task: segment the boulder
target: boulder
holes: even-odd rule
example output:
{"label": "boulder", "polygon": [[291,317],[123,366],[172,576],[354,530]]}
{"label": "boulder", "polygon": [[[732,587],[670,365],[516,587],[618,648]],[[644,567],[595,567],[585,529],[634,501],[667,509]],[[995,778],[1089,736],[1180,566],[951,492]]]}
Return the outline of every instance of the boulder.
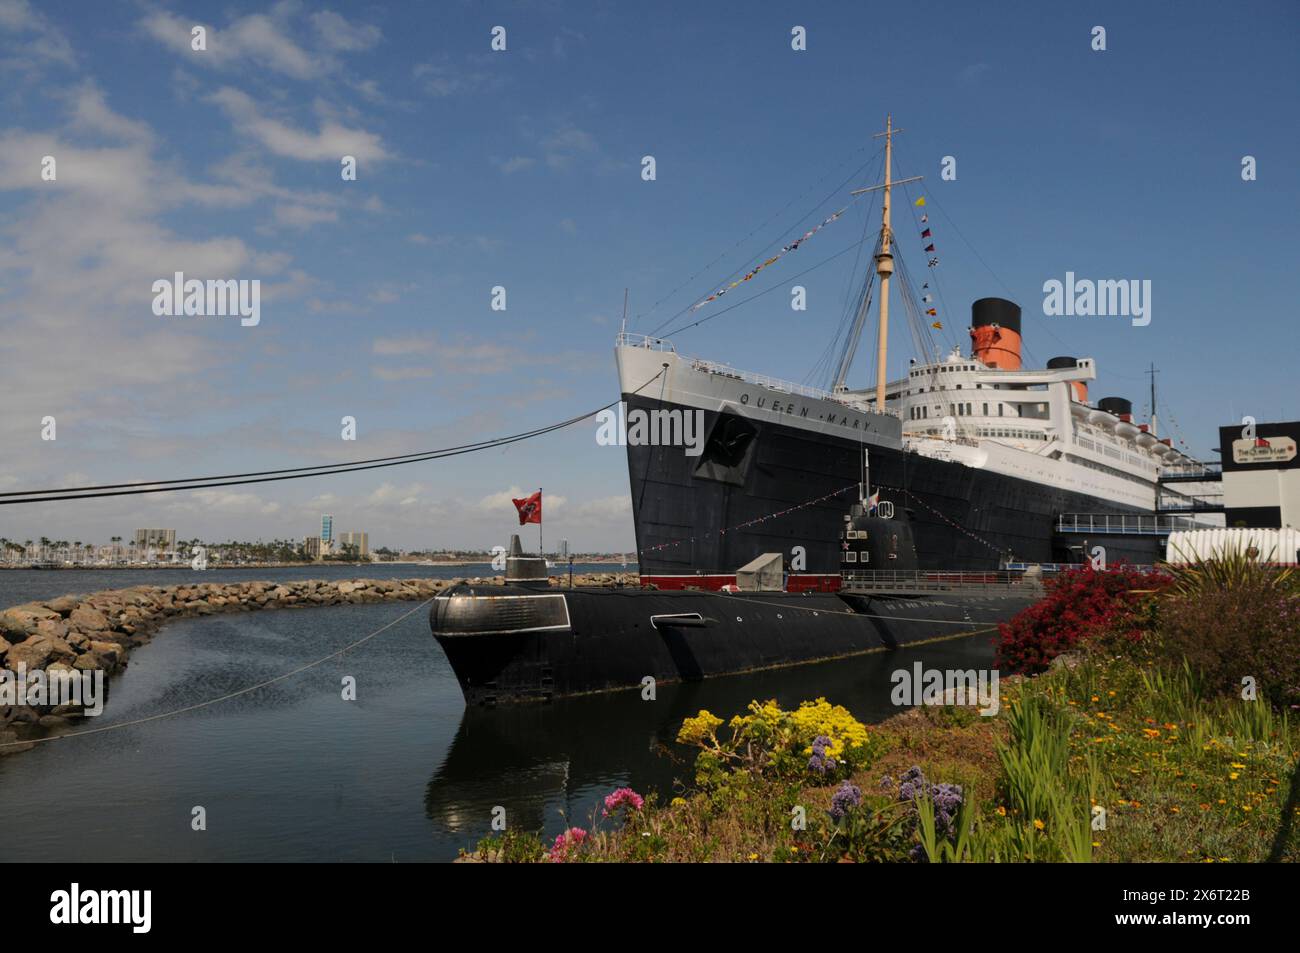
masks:
{"label": "boulder", "polygon": [[20,641],[36,633],[40,620],[58,620],[62,617],[57,613],[36,604],[27,604],[8,609],[0,614],[0,635],[8,637],[10,641]]}
{"label": "boulder", "polygon": [[65,595],[48,601],[44,604],[47,608],[65,618],[79,605],[80,601],[79,597],[72,595]]}
{"label": "boulder", "polygon": [[109,621],[102,612],[92,608],[82,606],[72,612],[69,618],[70,625],[81,632],[102,631],[110,628]]}
{"label": "boulder", "polygon": [[69,629],[68,624],[61,619],[42,619],[37,624],[37,634],[53,638],[63,639],[68,635]]}
{"label": "boulder", "polygon": [[19,664],[25,664],[29,671],[38,668],[43,668],[55,653],[54,647],[44,636],[32,636],[24,641],[11,647],[6,654],[6,666],[12,670],[16,669]]}

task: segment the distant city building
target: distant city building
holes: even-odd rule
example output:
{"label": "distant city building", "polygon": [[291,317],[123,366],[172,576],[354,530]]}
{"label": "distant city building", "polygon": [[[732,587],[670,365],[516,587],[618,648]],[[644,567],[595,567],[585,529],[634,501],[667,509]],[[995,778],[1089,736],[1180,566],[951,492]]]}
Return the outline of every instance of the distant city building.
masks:
{"label": "distant city building", "polygon": [[326,514],[321,516],[321,528],[320,539],[328,544],[333,541],[333,516]]}
{"label": "distant city building", "polygon": [[135,534],[135,545],[138,550],[144,551],[152,547],[159,550],[170,551],[175,549],[176,533],[175,529],[136,529]]}
{"label": "distant city building", "polygon": [[319,560],[329,552],[329,545],[326,541],[319,537],[309,537],[304,538],[303,547],[304,555],[314,560]]}
{"label": "distant city building", "polygon": [[348,547],[356,547],[358,557],[363,557],[369,556],[368,535],[366,532],[345,532],[340,534],[339,541],[340,547],[345,550]]}

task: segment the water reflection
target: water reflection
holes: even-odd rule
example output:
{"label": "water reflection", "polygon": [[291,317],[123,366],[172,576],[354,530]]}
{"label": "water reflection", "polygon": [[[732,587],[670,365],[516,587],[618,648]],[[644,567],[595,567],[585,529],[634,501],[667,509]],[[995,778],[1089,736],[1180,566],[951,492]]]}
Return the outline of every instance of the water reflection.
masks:
{"label": "water reflection", "polygon": [[988,667],[994,654],[987,635],[799,667],[658,687],[656,700],[643,700],[640,691],[626,691],[526,705],[466,709],[446,755],[426,785],[424,810],[428,818],[448,834],[462,835],[466,847],[489,832],[488,819],[494,806],[505,807],[509,827],[555,833],[569,822],[585,824],[606,793],[622,785],[659,793],[662,802],[670,799],[693,774],[693,753],[673,740],[683,720],[705,708],[724,718],[744,710],[751,700],[774,698],[785,708],[820,696],[844,706],[863,722],[877,722],[900,711],[890,702],[891,674],[919,659],[932,668]]}

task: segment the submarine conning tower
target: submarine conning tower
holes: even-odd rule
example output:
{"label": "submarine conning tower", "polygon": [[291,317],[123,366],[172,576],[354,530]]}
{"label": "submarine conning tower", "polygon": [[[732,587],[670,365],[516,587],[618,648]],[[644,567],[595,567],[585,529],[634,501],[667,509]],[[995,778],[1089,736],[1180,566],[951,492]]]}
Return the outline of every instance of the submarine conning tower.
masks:
{"label": "submarine conning tower", "polygon": [[[910,521],[904,516],[893,518],[871,513],[867,505],[860,502],[853,505],[849,514],[845,516],[844,530],[841,536],[841,575],[847,575],[857,572],[915,572],[919,566]],[[885,501],[879,509],[893,511],[893,504]]]}
{"label": "submarine conning tower", "polygon": [[972,318],[970,332],[972,342],[971,353],[988,367],[1006,370],[1017,370],[1021,368],[1021,308],[1010,300],[993,297],[986,297],[974,301],[971,307]]}
{"label": "submarine conning tower", "polygon": [[524,554],[518,534],[512,534],[506,560],[506,584],[517,585],[533,588],[549,588],[549,574],[545,558],[540,555]]}

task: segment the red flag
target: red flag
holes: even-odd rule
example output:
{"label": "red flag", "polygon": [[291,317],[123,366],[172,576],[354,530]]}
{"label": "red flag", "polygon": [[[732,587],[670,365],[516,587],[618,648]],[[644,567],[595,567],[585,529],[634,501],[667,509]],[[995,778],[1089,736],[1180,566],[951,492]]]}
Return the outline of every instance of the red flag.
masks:
{"label": "red flag", "polygon": [[934,252],[936,247],[932,244],[925,245],[924,251],[929,252]]}
{"label": "red flag", "polygon": [[931,238],[931,231],[928,227],[921,232],[921,238]]}
{"label": "red flag", "polygon": [[540,490],[523,499],[511,499],[518,511],[520,526],[530,523],[542,523],[542,495]]}

